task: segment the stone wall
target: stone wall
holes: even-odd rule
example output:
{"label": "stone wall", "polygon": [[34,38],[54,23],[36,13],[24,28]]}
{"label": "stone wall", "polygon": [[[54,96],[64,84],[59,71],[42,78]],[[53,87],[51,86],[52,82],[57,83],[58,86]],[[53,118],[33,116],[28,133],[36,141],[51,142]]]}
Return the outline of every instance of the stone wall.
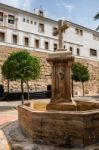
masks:
{"label": "stone wall", "polygon": [[[84,59],[80,59],[76,58],[75,61],[78,62],[79,62],[88,67],[90,74],[90,80],[89,81],[85,83],[85,94],[91,94],[89,95],[93,94],[91,95],[99,94],[99,61],[96,61]],[[74,83],[74,94],[77,95],[82,95],[82,84],[80,83]]]}
{"label": "stone wall", "polygon": [[[46,90],[47,85],[50,84],[51,84],[50,75],[49,77],[51,70],[51,69],[49,65],[46,60],[46,59],[48,56],[48,54],[46,53],[33,51],[29,51],[33,57],[34,56],[35,56],[39,58],[41,62],[42,68],[40,78],[35,81],[29,81],[30,92],[31,91],[33,91],[38,90],[36,91],[42,90]],[[15,51],[19,51],[21,49],[11,47],[1,46],[0,47],[0,66],[2,66],[2,65],[7,58],[11,53]],[[20,91],[20,80],[19,82],[13,81],[15,82],[10,82],[10,91]],[[4,86],[5,92],[7,89],[7,81],[3,79],[2,74],[1,76],[1,71],[0,74],[0,84],[3,84]],[[25,91],[27,90],[26,85],[24,82],[24,87]]]}
{"label": "stone wall", "polygon": [[[39,52],[33,51],[30,50],[31,55],[35,56],[39,58],[40,58],[42,65],[42,71],[39,79],[38,80],[29,82],[30,90],[31,91],[33,91],[38,90],[36,91],[42,90],[46,90],[47,86],[47,85],[51,84],[51,70],[50,66],[47,62],[46,59],[48,56],[48,54],[43,52]],[[76,62],[80,62],[85,65],[88,66],[90,73],[90,77],[91,75],[90,81],[85,83],[85,94],[99,94],[99,62],[97,61],[88,60],[84,59],[80,59],[76,58],[75,60]],[[1,67],[3,63],[11,53],[15,51],[19,51],[21,49],[17,48],[5,46],[1,46],[0,44],[0,65]],[[74,94],[77,95],[82,95],[82,87],[81,83],[74,83]],[[10,90],[13,91],[20,91],[20,81],[18,82],[10,82]],[[3,78],[0,71],[0,84],[3,84],[4,86],[5,92],[7,89],[7,81],[3,79]],[[25,91],[27,90],[26,85],[25,83],[24,86]]]}

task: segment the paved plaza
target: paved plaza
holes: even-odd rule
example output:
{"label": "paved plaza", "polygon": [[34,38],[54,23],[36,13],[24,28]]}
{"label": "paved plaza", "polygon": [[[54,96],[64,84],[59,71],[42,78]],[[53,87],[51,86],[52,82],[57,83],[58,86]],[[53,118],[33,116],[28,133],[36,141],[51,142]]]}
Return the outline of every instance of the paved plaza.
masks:
{"label": "paved plaza", "polygon": [[15,120],[17,120],[18,116],[17,118],[17,111],[15,107],[19,104],[17,103],[18,104],[11,102],[13,103],[9,102],[11,103],[7,102],[0,102],[0,150],[10,150],[10,148],[6,137],[3,131],[2,132],[2,127],[5,126]]}
{"label": "paved plaza", "polygon": [[17,119],[17,111],[15,110],[11,110],[13,111],[1,112],[0,115],[0,126],[4,125],[4,124]]}
{"label": "paved plaza", "polygon": [[2,132],[2,127],[8,124],[9,123],[10,123],[15,120],[17,119],[17,111],[15,110],[11,111],[7,111],[6,113],[4,112],[0,113],[0,150],[10,150],[9,144],[5,135],[3,131]]}

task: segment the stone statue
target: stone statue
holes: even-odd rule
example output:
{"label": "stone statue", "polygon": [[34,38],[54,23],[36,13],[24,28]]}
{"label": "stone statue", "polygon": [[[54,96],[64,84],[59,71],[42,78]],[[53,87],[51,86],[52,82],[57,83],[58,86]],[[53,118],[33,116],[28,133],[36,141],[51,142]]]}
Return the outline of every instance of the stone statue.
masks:
{"label": "stone statue", "polygon": [[58,43],[59,49],[57,50],[61,50],[64,49],[64,45],[63,34],[66,29],[68,29],[69,25],[68,27],[67,23],[62,20],[59,20],[58,25],[58,29],[55,31],[53,33],[54,36],[58,35],[59,39],[58,37]]}

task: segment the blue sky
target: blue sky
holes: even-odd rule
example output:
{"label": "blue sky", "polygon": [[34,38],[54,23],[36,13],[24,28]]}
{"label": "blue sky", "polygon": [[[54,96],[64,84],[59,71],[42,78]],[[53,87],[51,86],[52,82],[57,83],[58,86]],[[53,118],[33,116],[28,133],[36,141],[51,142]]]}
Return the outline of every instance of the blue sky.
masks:
{"label": "blue sky", "polygon": [[13,6],[19,8],[29,11],[33,12],[34,7],[35,8],[39,8],[40,6],[41,5],[44,10],[47,11],[48,15],[49,18],[56,19],[56,20],[61,19],[68,20],[72,22],[76,23],[89,28],[94,29],[99,25],[99,20],[95,21],[94,20],[93,18],[96,13],[99,12],[99,0],[0,0],[0,2]]}

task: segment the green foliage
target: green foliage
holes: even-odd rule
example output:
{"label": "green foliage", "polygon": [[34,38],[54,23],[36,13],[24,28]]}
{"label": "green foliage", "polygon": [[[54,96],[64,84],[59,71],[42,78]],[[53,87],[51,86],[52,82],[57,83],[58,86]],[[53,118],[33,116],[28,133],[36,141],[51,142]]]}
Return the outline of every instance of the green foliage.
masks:
{"label": "green foliage", "polygon": [[80,82],[85,83],[83,82],[89,81],[90,77],[89,71],[87,67],[78,62],[76,64],[75,62],[73,66],[72,67],[72,79],[77,82],[77,81]]}
{"label": "green foliage", "polygon": [[38,77],[40,73],[41,67],[40,62],[36,57],[32,57],[26,50],[22,50],[17,52],[12,53],[4,63],[2,67],[2,73],[5,79],[8,79],[14,81],[12,80],[17,80],[21,79],[23,81],[28,81],[32,79],[33,80],[37,78],[38,78]]}
{"label": "green foliage", "polygon": [[95,20],[99,19],[99,13],[97,13],[94,17]]}
{"label": "green foliage", "polygon": [[[90,77],[89,71],[87,67],[78,62],[76,63],[74,63],[72,67],[72,80],[76,81],[77,82],[81,82],[82,83],[83,95],[84,97],[84,82],[89,81]],[[73,86],[72,89],[73,91]]]}
{"label": "green foliage", "polygon": [[[99,19],[99,13],[98,13],[94,16],[94,20],[95,20]],[[99,25],[96,29],[97,32],[99,29]]]}
{"label": "green foliage", "polygon": [[24,93],[23,82],[27,82],[27,84],[29,80],[34,80],[38,78],[40,74],[41,67],[40,62],[36,57],[32,57],[26,50],[22,50],[17,52],[12,53],[4,63],[2,67],[2,73],[5,79],[7,79],[9,81],[21,80],[21,84],[22,98],[22,105],[23,103],[24,97]]}

